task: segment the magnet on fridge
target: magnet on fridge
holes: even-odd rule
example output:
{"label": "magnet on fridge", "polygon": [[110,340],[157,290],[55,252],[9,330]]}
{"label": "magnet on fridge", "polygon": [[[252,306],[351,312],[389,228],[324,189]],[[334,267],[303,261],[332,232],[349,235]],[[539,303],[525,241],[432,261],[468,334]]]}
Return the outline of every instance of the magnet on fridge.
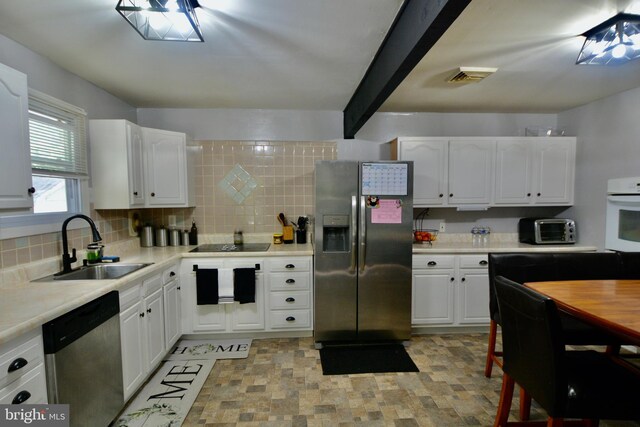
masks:
{"label": "magnet on fridge", "polygon": [[379,205],[379,197],[377,196],[367,196],[366,205],[367,207],[372,208],[377,208]]}

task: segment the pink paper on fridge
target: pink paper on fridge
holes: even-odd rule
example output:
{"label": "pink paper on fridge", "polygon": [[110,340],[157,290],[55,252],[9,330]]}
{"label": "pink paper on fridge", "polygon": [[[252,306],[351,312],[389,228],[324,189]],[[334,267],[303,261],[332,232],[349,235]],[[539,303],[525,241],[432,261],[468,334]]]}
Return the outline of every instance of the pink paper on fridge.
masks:
{"label": "pink paper on fridge", "polygon": [[401,223],[402,215],[402,209],[400,200],[396,199],[380,199],[377,208],[371,209],[372,214],[371,221],[372,223],[385,224],[397,224]]}

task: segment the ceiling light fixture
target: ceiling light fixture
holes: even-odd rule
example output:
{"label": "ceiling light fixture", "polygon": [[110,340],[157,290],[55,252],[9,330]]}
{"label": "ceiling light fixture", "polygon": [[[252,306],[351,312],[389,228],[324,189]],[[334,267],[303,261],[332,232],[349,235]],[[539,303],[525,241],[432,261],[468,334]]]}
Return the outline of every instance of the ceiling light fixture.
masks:
{"label": "ceiling light fixture", "polygon": [[194,8],[199,6],[197,0],[119,0],[116,9],[145,40],[186,41],[204,42]]}
{"label": "ceiling light fixture", "polygon": [[640,57],[640,15],[636,15],[621,13],[587,31],[583,34],[586,38],[580,53],[575,64],[615,65],[621,64]]}

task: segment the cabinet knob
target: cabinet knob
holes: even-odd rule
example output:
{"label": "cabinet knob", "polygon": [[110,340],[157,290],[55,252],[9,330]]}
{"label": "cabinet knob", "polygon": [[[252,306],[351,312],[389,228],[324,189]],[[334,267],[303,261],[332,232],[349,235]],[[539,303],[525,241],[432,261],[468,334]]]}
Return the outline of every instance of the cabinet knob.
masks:
{"label": "cabinet knob", "polygon": [[285,282],[285,283],[290,284],[294,284],[295,282],[295,280],[293,279],[287,279]]}
{"label": "cabinet knob", "polygon": [[27,360],[23,358],[20,357],[11,362],[8,367],[7,372],[10,373],[18,370],[22,368],[28,364]]}
{"label": "cabinet knob", "polygon": [[145,316],[145,313],[143,312],[138,315],[142,318]]}
{"label": "cabinet knob", "polygon": [[452,282],[456,279],[454,277],[450,277],[450,281]]}
{"label": "cabinet knob", "polygon": [[443,193],[440,193],[439,196],[441,199],[443,197]]}
{"label": "cabinet knob", "polygon": [[453,197],[453,193],[451,193],[450,192],[449,197]]}
{"label": "cabinet knob", "polygon": [[286,318],[287,323],[288,322],[292,322],[296,320],[295,317],[291,316],[290,316]]}
{"label": "cabinet knob", "polygon": [[291,264],[287,264],[285,267],[285,268],[290,269],[294,269],[295,267],[295,265]]}
{"label": "cabinet knob", "polygon": [[31,396],[31,393],[25,390],[22,390],[24,391],[20,391],[14,398],[13,397],[12,404],[19,404],[23,403],[28,400]]}
{"label": "cabinet knob", "polygon": [[483,266],[488,264],[488,261],[484,260],[482,260],[479,262],[480,263],[478,264]]}
{"label": "cabinet knob", "polygon": [[175,272],[171,271],[169,275],[171,277],[173,277],[177,274]]}
{"label": "cabinet knob", "polygon": [[295,302],[295,299],[293,297],[289,297],[284,301],[289,302]]}
{"label": "cabinet knob", "polygon": [[537,196],[541,196],[541,193],[537,193]]}
{"label": "cabinet knob", "polygon": [[37,190],[33,187],[29,187],[27,191],[28,191],[29,194],[34,194],[36,191]]}
{"label": "cabinet knob", "polygon": [[180,290],[182,288],[179,286],[178,285],[177,290]]}
{"label": "cabinet knob", "polygon": [[149,195],[151,195],[151,197],[155,197],[155,192],[153,192]]}
{"label": "cabinet knob", "polygon": [[429,266],[436,266],[437,264],[437,262],[435,261],[430,261],[426,264]]}
{"label": "cabinet knob", "polygon": [[530,197],[531,195],[531,193],[527,193],[527,197]]}
{"label": "cabinet knob", "polygon": [[465,282],[466,280],[465,276],[464,278],[463,276],[461,279],[462,282]]}
{"label": "cabinet knob", "polygon": [[150,309],[149,307],[147,310],[147,313],[151,313],[152,311],[151,307]]}
{"label": "cabinet knob", "polygon": [[135,190],[133,193],[134,196],[137,196],[138,194],[137,190],[136,192]]}

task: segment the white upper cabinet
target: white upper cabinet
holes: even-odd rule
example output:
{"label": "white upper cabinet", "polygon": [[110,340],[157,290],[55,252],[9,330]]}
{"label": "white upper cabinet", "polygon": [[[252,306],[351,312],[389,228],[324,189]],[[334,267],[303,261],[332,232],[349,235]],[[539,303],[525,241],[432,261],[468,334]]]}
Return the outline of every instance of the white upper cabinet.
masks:
{"label": "white upper cabinet", "polygon": [[90,139],[92,167],[92,180],[94,192],[94,205],[96,209],[122,209],[146,207],[183,207],[192,206],[194,202],[194,191],[187,163],[186,135],[182,133],[143,128],[124,120],[91,120],[90,125]]}
{"label": "white upper cabinet", "polygon": [[495,142],[491,140],[479,140],[470,139],[449,141],[449,148],[448,201],[450,205],[465,205],[470,204],[489,205],[491,201],[493,165]]}
{"label": "white upper cabinet", "polygon": [[124,120],[91,120],[90,125],[90,134],[92,169],[91,169],[94,194],[94,205],[96,209],[124,209],[132,207],[144,207],[145,203],[144,178],[144,166],[142,132],[140,127]]}
{"label": "white upper cabinet", "polygon": [[573,205],[574,189],[576,139],[573,136],[572,137],[512,138],[498,141],[496,150],[495,197],[495,205],[515,205],[519,206],[532,204],[557,205]]}
{"label": "white upper cabinet", "polygon": [[143,128],[143,137],[145,142],[146,174],[147,204],[154,207],[174,205],[178,206],[185,205],[187,197],[186,138],[186,134],[147,128]]}
{"label": "white upper cabinet", "polygon": [[462,206],[490,206],[573,205],[576,143],[576,137],[454,137],[450,138],[418,137],[400,137],[392,142],[391,159],[414,161],[414,203],[415,207]]}
{"label": "white upper cabinet", "polygon": [[28,209],[33,207],[30,151],[28,125],[28,93],[27,76],[20,72],[0,64],[0,185],[0,209]]}
{"label": "white upper cabinet", "polygon": [[414,205],[419,206],[427,205],[431,206],[444,205],[447,200],[447,180],[448,168],[447,157],[448,143],[447,139],[404,138],[395,140],[392,144],[397,144],[395,151],[398,155],[396,160],[414,160]]}
{"label": "white upper cabinet", "polygon": [[534,150],[533,166],[536,203],[554,205],[565,204],[569,205],[573,204],[574,194],[576,143],[575,138],[544,138],[536,142]]}

